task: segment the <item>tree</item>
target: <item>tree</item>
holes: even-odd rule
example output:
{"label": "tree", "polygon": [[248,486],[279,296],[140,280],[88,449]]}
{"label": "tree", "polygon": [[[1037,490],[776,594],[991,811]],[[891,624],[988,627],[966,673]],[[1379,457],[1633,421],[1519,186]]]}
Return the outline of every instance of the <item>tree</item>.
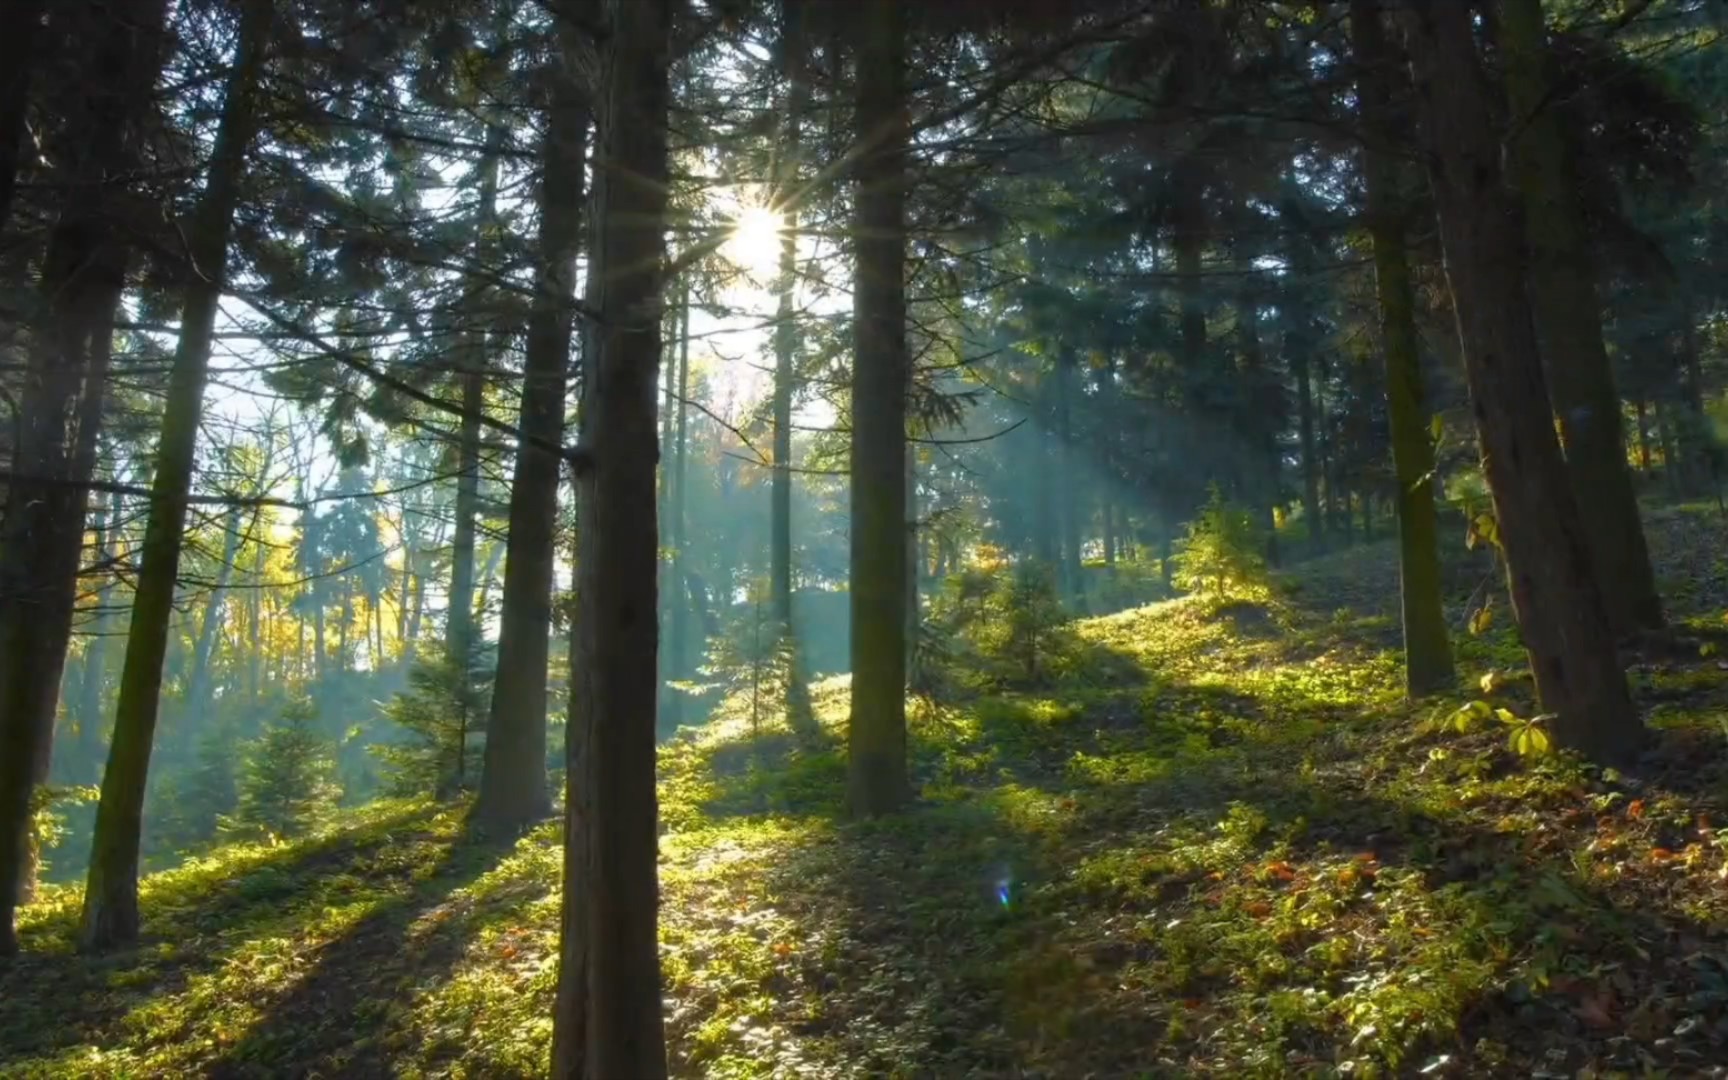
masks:
{"label": "tree", "polygon": [[1521,196],[1530,260],[1527,280],[1555,413],[1561,429],[1568,474],[1611,625],[1621,634],[1662,628],[1664,623],[1625,450],[1621,404],[1603,337],[1592,252],[1586,242],[1577,194],[1575,170],[1571,167],[1563,137],[1541,0],[1504,0],[1498,24],[1511,118],[1510,162]]}
{"label": "tree", "polygon": [[16,949],[12,910],[24,876],[32,789],[45,767],[66,641],[58,626],[70,623],[87,500],[84,486],[93,464],[112,329],[127,259],[119,185],[104,181],[127,172],[136,128],[159,67],[165,0],[118,0],[106,4],[69,3],[55,6],[56,29],[81,44],[87,77],[64,102],[63,197],[41,266],[37,319],[20,413],[23,431],[15,449],[0,537],[0,954]]}
{"label": "tree", "polygon": [[[560,459],[555,449],[563,440],[566,374],[570,353],[576,251],[580,240],[584,160],[590,108],[576,68],[575,46],[565,45],[550,66],[551,91],[541,157],[540,228],[523,385],[517,466],[511,492],[496,676],[491,703],[480,789],[474,812],[477,820],[497,829],[514,829],[545,816],[551,809],[545,786],[546,693]],[[562,25],[559,36],[567,39],[574,31]]]}
{"label": "tree", "polygon": [[256,124],[259,83],[273,18],[273,0],[247,0],[242,9],[235,59],[229,78],[205,188],[188,233],[188,266],[179,337],[163,419],[147,525],[108,762],[102,781],[82,916],[81,944],[96,952],[131,943],[138,935],[137,878],[145,785],[160,702],[160,690],[215,320],[224,285],[234,213]]}
{"label": "tree", "polygon": [[1443,0],[1416,0],[1404,12],[1427,141],[1430,172],[1484,471],[1490,488],[1515,616],[1529,654],[1541,707],[1556,715],[1552,728],[1557,743],[1603,761],[1626,757],[1642,739],[1642,726],[1633,708],[1554,430],[1523,277],[1515,203],[1504,182],[1486,78],[1475,46],[1469,9]]}
{"label": "tree", "polygon": [[317,708],[308,698],[291,703],[247,751],[240,780],[237,808],[229,831],[287,837],[301,836],[328,817],[340,790],[334,780],[334,764],[328,742],[316,729]]}
{"label": "tree", "polygon": [[578,472],[577,622],[572,654],[563,935],[554,1042],[554,1073],[560,1076],[655,1078],[666,1076],[657,933],[657,798],[656,794],[657,616],[656,432],[654,398],[660,359],[668,176],[669,57],[674,5],[671,0],[607,0],[605,76],[597,114],[596,232],[591,251],[598,351],[584,362],[583,455]]}
{"label": "tree", "polygon": [[855,176],[853,371],[851,402],[851,610],[852,698],[848,740],[848,796],[853,813],[872,817],[892,810],[907,800],[905,687],[906,683],[906,402],[909,390],[905,277],[908,122],[905,82],[905,13],[899,0],[870,0],[860,8],[854,136],[859,148]]}
{"label": "tree", "polygon": [[1377,0],[1352,0],[1350,12],[1353,43],[1359,68],[1358,93],[1366,137],[1362,152],[1362,167],[1367,194],[1367,222],[1373,249],[1392,454],[1397,486],[1396,501],[1400,548],[1401,604],[1407,693],[1414,697],[1446,688],[1455,678],[1442,601],[1434,488],[1434,453],[1422,399],[1422,381],[1405,223],[1407,212],[1399,196],[1400,172],[1391,148],[1395,125],[1391,116],[1393,64]]}

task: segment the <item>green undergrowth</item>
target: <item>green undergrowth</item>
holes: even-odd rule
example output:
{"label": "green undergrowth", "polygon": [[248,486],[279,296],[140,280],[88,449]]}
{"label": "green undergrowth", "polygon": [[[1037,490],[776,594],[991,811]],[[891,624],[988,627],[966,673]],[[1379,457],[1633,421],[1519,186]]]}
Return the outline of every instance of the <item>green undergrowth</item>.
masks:
{"label": "green undergrowth", "polygon": [[[1655,514],[1649,527],[1680,630],[1629,657],[1637,696],[1657,733],[1651,752],[1626,774],[1513,753],[1496,731],[1458,733],[1444,718],[1476,697],[1524,715],[1528,690],[1509,629],[1460,636],[1461,686],[1456,695],[1405,705],[1395,653],[1396,559],[1388,544],[1309,562],[1253,600],[1180,599],[1072,624],[1041,682],[912,701],[913,808],[880,822],[853,823],[843,814],[845,679],[810,687],[815,723],[797,730],[735,709],[662,745],[662,960],[674,1072],[709,1077],[1045,1076],[1683,1076],[1704,1074],[1728,1045],[1728,835],[1717,837],[1728,789],[1728,659],[1714,648],[1728,602],[1728,575],[1701,547],[1722,547],[1713,509]],[[0,974],[0,1075],[535,1075],[545,1069],[555,975],[558,856],[555,824],[502,849],[464,836],[459,806],[390,802],[361,810],[327,833],[293,845],[229,847],[145,882],[146,945],[125,957],[90,962],[71,953],[76,893],[52,892],[23,916],[28,955]],[[1488,566],[1459,558],[1449,618],[1462,627]]]}

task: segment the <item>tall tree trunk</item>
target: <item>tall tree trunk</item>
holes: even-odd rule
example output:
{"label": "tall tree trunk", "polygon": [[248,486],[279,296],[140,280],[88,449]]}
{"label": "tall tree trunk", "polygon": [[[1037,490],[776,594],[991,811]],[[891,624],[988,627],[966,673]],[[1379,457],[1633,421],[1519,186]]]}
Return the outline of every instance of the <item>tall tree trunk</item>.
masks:
{"label": "tall tree trunk", "polygon": [[[1292,224],[1287,257],[1289,269],[1280,306],[1284,321],[1283,344],[1287,364],[1296,378],[1300,461],[1303,483],[1302,500],[1311,554],[1325,549],[1326,527],[1320,495],[1322,464],[1316,429],[1316,395],[1313,383],[1313,336],[1312,315],[1300,291],[1306,286],[1303,280],[1293,280],[1312,271],[1304,237],[1297,235]],[[1296,219],[1293,203],[1286,201],[1282,215],[1287,221]]]}
{"label": "tall tree trunk", "polygon": [[273,17],[272,0],[248,0],[242,10],[237,60],[229,78],[206,185],[188,235],[188,267],[179,338],[166,403],[109,758],[102,782],[81,923],[81,944],[88,950],[103,950],[134,942],[138,933],[137,876],[142,811],[151,747],[158,714],[161,682],[215,319],[225,280],[228,243],[248,149],[255,131],[256,88]]}
{"label": "tall tree trunk", "polygon": [[452,540],[451,572],[445,631],[446,652],[459,664],[466,664],[473,643],[476,525],[479,498],[481,421],[484,407],[484,345],[471,341],[467,346],[462,377],[461,418],[458,437],[458,469]]}
{"label": "tall tree trunk", "polygon": [[[683,679],[689,669],[689,647],[690,591],[687,584],[688,532],[686,520],[688,462],[690,369],[689,362],[690,298],[688,278],[680,282],[678,370],[678,409],[675,435],[673,495],[667,527],[672,555],[668,668],[674,679]],[[669,719],[675,726],[682,718],[682,695],[674,695]]]}
{"label": "tall tree trunk", "polygon": [[850,601],[852,692],[848,742],[850,807],[855,815],[874,816],[891,811],[907,800],[905,687],[906,683],[906,404],[910,374],[906,335],[905,275],[908,124],[905,84],[905,14],[900,0],[864,0],[856,63],[856,138],[863,149],[856,169],[854,322],[854,369],[852,397]]}
{"label": "tall tree trunk", "polygon": [[1647,474],[1651,471],[1652,463],[1648,417],[1648,399],[1640,392],[1636,400],[1637,445],[1641,472]]}
{"label": "tall tree trunk", "polygon": [[1502,0],[1499,27],[1508,103],[1513,119],[1511,166],[1521,192],[1530,261],[1528,282],[1554,406],[1561,427],[1566,463],[1596,575],[1612,626],[1621,634],[1662,628],[1664,621],[1624,447],[1621,405],[1603,338],[1592,253],[1583,231],[1573,166],[1568,157],[1553,94],[1553,80],[1541,0]]}
{"label": "tall tree trunk", "polygon": [[19,413],[24,429],[16,451],[0,539],[0,955],[15,950],[14,904],[27,869],[32,798],[40,763],[47,761],[64,649],[43,626],[70,620],[86,509],[84,446],[92,463],[114,307],[122,285],[126,256],[114,176],[129,175],[130,138],[158,71],[165,0],[118,1],[108,5],[59,5],[53,14],[68,19],[63,38],[81,43],[84,79],[60,106],[66,118],[67,153],[61,162],[65,196],[42,265],[36,322]]}
{"label": "tall tree trunk", "polygon": [[1642,739],[1642,726],[1630,700],[1612,632],[1596,582],[1554,428],[1522,272],[1516,205],[1504,183],[1486,79],[1476,52],[1469,8],[1443,0],[1418,0],[1405,9],[1420,103],[1426,119],[1431,177],[1485,474],[1492,494],[1515,616],[1530,657],[1541,707],[1557,715],[1552,728],[1557,743],[1603,761],[1626,757]]}
{"label": "tall tree trunk", "polygon": [[798,207],[794,204],[799,172],[801,118],[808,99],[803,72],[802,4],[782,3],[781,63],[786,85],[785,112],[774,160],[774,207],[782,217],[777,316],[774,339],[775,361],[772,408],[774,428],[770,536],[770,573],[773,614],[783,633],[792,632],[791,509],[792,477],[792,417],[797,339],[796,310]]}
{"label": "tall tree trunk", "polygon": [[212,687],[210,674],[217,634],[222,623],[224,595],[240,545],[240,509],[236,507],[231,510],[225,522],[223,548],[214,583],[207,598],[198,636],[191,656],[184,697],[184,713],[191,718],[201,717],[209,706]]}
{"label": "tall tree trunk", "polygon": [[1242,293],[1237,302],[1237,321],[1242,377],[1247,395],[1241,434],[1251,460],[1247,490],[1265,533],[1265,554],[1269,565],[1277,567],[1281,561],[1277,533],[1276,507],[1279,499],[1281,464],[1274,418],[1278,415],[1280,389],[1273,374],[1268,371],[1259,331],[1260,309],[1254,277],[1256,271],[1246,249],[1239,247],[1235,255],[1235,268],[1242,281]]}
{"label": "tall tree trunk", "polygon": [[1056,361],[1055,406],[1056,463],[1055,474],[1058,480],[1057,512],[1061,551],[1060,560],[1061,591],[1065,601],[1082,602],[1084,591],[1080,545],[1081,536],[1079,521],[1077,466],[1072,419],[1076,358],[1071,347],[1063,346],[1058,353]]}
{"label": "tall tree trunk", "polygon": [[605,84],[598,114],[597,227],[593,255],[598,296],[597,355],[584,361],[583,445],[591,456],[580,473],[576,638],[571,675],[572,729],[563,952],[555,1031],[555,1075],[654,1080],[667,1076],[657,938],[656,692],[658,539],[656,517],[654,388],[661,349],[668,169],[669,58],[673,0],[608,0]]}
{"label": "tall tree trunk", "polygon": [[0,25],[0,233],[4,232],[16,186],[17,174],[22,163],[26,118],[34,69],[39,61],[37,41],[47,6],[46,0],[14,0]]}
{"label": "tall tree trunk", "polygon": [[1388,149],[1393,134],[1390,113],[1395,62],[1385,36],[1379,0],[1351,0],[1352,40],[1360,67],[1358,94],[1369,139],[1363,149],[1363,168],[1367,190],[1367,213],[1375,264],[1392,454],[1397,486],[1396,506],[1400,547],[1401,601],[1407,693],[1414,698],[1451,686],[1455,673],[1443,608],[1437,518],[1433,486],[1434,454],[1422,393],[1422,380],[1414,313],[1414,299],[1405,235],[1405,203],[1400,191],[1399,170]]}
{"label": "tall tree trunk", "polygon": [[103,731],[105,724],[104,693],[108,659],[108,637],[111,624],[115,572],[106,565],[111,558],[110,523],[117,525],[121,519],[119,495],[108,496],[107,506],[98,503],[93,530],[95,543],[92,560],[103,581],[96,591],[89,643],[84,653],[77,711],[79,734],[79,764],[76,773],[78,783],[88,783],[99,771]]}
{"label": "tall tree trunk", "polygon": [[576,252],[581,238],[581,213],[585,196],[583,170],[590,109],[571,55],[557,60],[547,132],[542,149],[543,173],[535,290],[531,304],[520,421],[522,437],[511,494],[497,662],[475,819],[491,828],[509,831],[543,818],[552,809],[545,782],[547,687],[560,458],[552,449],[564,439],[565,390],[571,343]]}
{"label": "tall tree trunk", "polygon": [[[450,588],[446,620],[446,652],[466,669],[475,642],[474,610],[476,520],[479,512],[480,442],[485,405],[490,326],[470,327],[460,348],[461,417],[458,438],[458,461]],[[478,260],[484,264],[492,246],[491,231],[495,226],[499,165],[505,134],[501,126],[488,122],[481,165],[478,219],[475,244]],[[469,293],[471,319],[480,317],[489,322],[490,289],[478,284]]]}

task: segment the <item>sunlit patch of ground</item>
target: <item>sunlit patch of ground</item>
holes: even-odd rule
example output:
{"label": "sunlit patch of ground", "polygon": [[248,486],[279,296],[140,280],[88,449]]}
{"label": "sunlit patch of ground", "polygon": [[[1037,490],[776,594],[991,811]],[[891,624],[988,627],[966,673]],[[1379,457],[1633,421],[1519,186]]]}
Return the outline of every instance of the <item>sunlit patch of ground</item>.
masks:
{"label": "sunlit patch of ground", "polygon": [[[1037,688],[915,703],[912,752],[919,805],[885,822],[849,823],[842,812],[845,679],[811,687],[815,724],[804,732],[738,708],[662,747],[662,956],[674,1071],[685,1076],[1701,1075],[1728,1056],[1728,838],[1715,830],[1728,816],[1728,660],[1714,648],[1728,589],[1714,509],[1654,514],[1651,535],[1684,632],[1635,656],[1634,687],[1660,738],[1631,776],[1513,754],[1502,731],[1459,733],[1443,721],[1489,679],[1494,703],[1523,710],[1516,643],[1504,626],[1460,640],[1461,692],[1413,707],[1401,703],[1395,655],[1396,564],[1389,545],[1317,561],[1256,601],[1178,600],[1078,623]],[[147,882],[147,946],[126,958],[93,962],[69,954],[76,895],[56,892],[24,915],[32,955],[0,975],[0,1075],[535,1075],[545,1067],[554,984],[559,860],[555,822],[506,850],[464,840],[459,808],[395,803],[366,810],[333,834],[294,846],[231,848]],[[1465,594],[1481,580],[1482,566],[1462,561],[1450,571]]]}

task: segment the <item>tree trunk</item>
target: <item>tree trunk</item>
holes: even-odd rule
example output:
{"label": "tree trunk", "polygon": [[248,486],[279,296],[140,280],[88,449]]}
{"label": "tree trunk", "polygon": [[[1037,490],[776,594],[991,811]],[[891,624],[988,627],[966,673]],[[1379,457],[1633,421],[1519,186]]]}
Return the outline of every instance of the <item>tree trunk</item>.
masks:
{"label": "tree trunk", "polygon": [[581,213],[585,196],[583,174],[589,106],[570,55],[557,61],[548,129],[542,149],[543,171],[537,280],[530,313],[520,421],[522,436],[511,494],[497,661],[479,792],[472,814],[487,827],[510,832],[546,816],[551,808],[545,781],[547,687],[560,459],[550,448],[563,443],[566,377],[570,357],[576,253],[581,237]]}
{"label": "tree trunk", "polygon": [[1081,572],[1077,455],[1073,444],[1072,405],[1076,359],[1071,347],[1064,346],[1059,349],[1056,363],[1055,406],[1056,463],[1055,475],[1058,479],[1057,511],[1061,550],[1060,561],[1061,591],[1064,601],[1079,602],[1083,599],[1084,587]]}
{"label": "tree trunk", "polygon": [[1573,167],[1568,159],[1556,107],[1541,0],[1503,0],[1499,24],[1508,103],[1513,117],[1512,170],[1521,191],[1530,263],[1527,280],[1555,409],[1560,423],[1568,472],[1599,586],[1613,627],[1621,634],[1662,628],[1664,622],[1624,448],[1621,403],[1603,338],[1592,253],[1583,232]]}
{"label": "tree trunk", "polygon": [[[1301,281],[1291,279],[1310,272],[1310,261],[1304,248],[1306,239],[1291,232],[1287,257],[1289,272],[1281,305],[1284,323],[1283,345],[1287,364],[1296,378],[1300,461],[1303,483],[1303,513],[1307,523],[1309,551],[1314,554],[1324,550],[1326,530],[1320,496],[1321,461],[1316,430],[1315,392],[1312,376],[1313,348],[1313,329],[1305,301],[1297,291],[1304,287]],[[1283,218],[1295,218],[1291,204],[1286,203]]]}
{"label": "tree trunk", "polygon": [[585,358],[583,444],[591,456],[580,472],[576,637],[571,676],[572,712],[570,791],[561,986],[554,1034],[556,1075],[657,1080],[666,1076],[657,934],[656,658],[658,645],[655,386],[661,346],[668,169],[669,54],[673,0],[608,0],[606,75],[600,110],[596,213],[597,356]]}
{"label": "tree trunk", "polygon": [[106,565],[110,558],[110,521],[117,526],[122,517],[118,495],[108,496],[108,506],[98,503],[94,526],[95,546],[92,560],[102,577],[102,583],[96,591],[89,641],[83,658],[79,704],[77,709],[80,753],[76,774],[78,783],[88,783],[98,774],[105,717],[105,681],[107,669],[108,637],[116,574]]}
{"label": "tree trunk", "polygon": [[106,316],[117,300],[124,276],[125,244],[117,230],[116,185],[102,182],[128,172],[130,138],[157,73],[165,0],[134,0],[104,5],[58,5],[54,15],[67,17],[65,38],[83,45],[80,69],[88,74],[69,98],[57,103],[66,117],[68,155],[61,161],[64,197],[41,267],[37,333],[33,336],[20,411],[24,431],[13,456],[15,475],[7,486],[4,522],[0,529],[0,955],[16,949],[13,911],[27,856],[34,777],[52,739],[52,717],[64,647],[56,663],[51,635],[43,633],[43,619],[70,618],[87,500],[79,473],[80,444],[94,445],[112,319]]}
{"label": "tree trunk", "polygon": [[802,113],[808,100],[803,72],[802,12],[799,3],[782,4],[781,60],[786,86],[785,110],[779,144],[776,148],[773,206],[782,216],[777,315],[774,340],[776,362],[772,406],[774,428],[770,536],[770,572],[773,613],[784,634],[792,631],[791,512],[792,412],[797,341],[796,310],[798,209],[794,202],[798,180]]}
{"label": "tree trunk", "polygon": [[1652,464],[1649,427],[1648,422],[1648,401],[1641,392],[1636,400],[1637,442],[1641,473],[1649,474]]}
{"label": "tree trunk", "polygon": [[1419,96],[1427,128],[1431,177],[1485,473],[1492,495],[1514,612],[1530,657],[1541,707],[1557,715],[1552,730],[1557,743],[1599,760],[1624,759],[1642,739],[1642,727],[1629,697],[1612,630],[1593,575],[1579,517],[1555,434],[1522,271],[1516,207],[1502,179],[1500,144],[1493,128],[1490,95],[1473,41],[1470,10],[1445,0],[1420,0],[1405,9]]}
{"label": "tree trunk", "polygon": [[242,10],[237,59],[227,85],[205,190],[199,201],[188,236],[189,263],[178,344],[167,394],[140,565],[108,763],[102,781],[81,923],[81,945],[97,952],[134,942],[138,933],[137,874],[142,812],[151,747],[158,714],[161,682],[215,319],[225,280],[225,265],[235,206],[256,124],[255,92],[273,17],[272,0],[249,0]]}
{"label": "tree trunk", "polygon": [[16,186],[17,174],[23,159],[23,148],[32,77],[39,59],[37,42],[47,5],[45,0],[15,0],[0,26],[0,232],[4,231]]}
{"label": "tree trunk", "polygon": [[1386,40],[1378,0],[1351,0],[1352,41],[1361,70],[1357,87],[1367,134],[1363,158],[1380,317],[1390,435],[1397,488],[1396,506],[1400,548],[1401,604],[1407,692],[1413,699],[1453,685],[1455,672],[1444,612],[1433,477],[1434,453],[1423,397],[1413,291],[1405,235],[1405,212],[1398,167],[1388,148],[1393,132],[1389,112],[1393,89],[1394,60]]}
{"label": "tree trunk", "polygon": [[485,374],[482,343],[469,342],[461,378],[462,412],[458,438],[458,469],[454,516],[450,586],[447,601],[445,644],[447,653],[459,663],[466,663],[473,641],[476,524],[480,470],[480,438],[484,405]]}
{"label": "tree trunk", "polygon": [[[669,643],[669,669],[674,679],[683,679],[689,670],[688,646],[690,607],[691,602],[686,579],[688,532],[686,523],[688,459],[690,370],[689,361],[690,305],[688,278],[681,282],[679,306],[678,393],[679,398],[674,451],[674,486],[667,526],[672,554]],[[675,724],[682,720],[682,696],[674,696],[670,719]]]}
{"label": "tree trunk", "polygon": [[905,660],[906,403],[910,368],[905,335],[906,308],[905,275],[908,122],[904,75],[904,13],[900,0],[865,0],[857,54],[856,137],[863,150],[856,168],[853,392],[851,400],[851,714],[848,737],[850,806],[854,815],[874,816],[894,810],[909,797],[906,769]]}
{"label": "tree trunk", "polygon": [[224,591],[230,578],[240,541],[240,509],[236,507],[230,511],[225,522],[223,551],[201,620],[199,634],[192,653],[184,694],[184,712],[189,719],[201,716],[209,706],[211,686],[210,672],[218,630],[222,624]]}

